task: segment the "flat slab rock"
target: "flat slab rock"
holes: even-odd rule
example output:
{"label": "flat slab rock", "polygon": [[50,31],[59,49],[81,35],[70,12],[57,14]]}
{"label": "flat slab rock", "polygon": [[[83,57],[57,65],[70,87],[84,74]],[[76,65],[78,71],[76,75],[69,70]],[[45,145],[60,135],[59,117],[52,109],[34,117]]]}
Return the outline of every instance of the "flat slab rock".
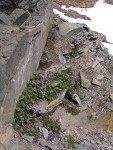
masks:
{"label": "flat slab rock", "polygon": [[79,24],[77,24],[66,22],[62,22],[64,23],[59,24],[59,28],[60,30],[59,31],[62,36],[70,36],[78,33],[82,31],[83,30],[83,26]]}
{"label": "flat slab rock", "polygon": [[51,110],[58,105],[63,102],[65,94],[67,90],[64,90],[59,96],[59,97],[54,100],[48,105],[47,110],[50,111]]}
{"label": "flat slab rock", "polygon": [[10,21],[12,22],[12,25],[17,26],[21,26],[22,24],[23,23],[24,23],[29,16],[28,12],[24,10],[18,8],[14,10],[9,17],[10,17]]}
{"label": "flat slab rock", "polygon": [[99,86],[101,86],[101,82],[94,78],[93,79],[92,84]]}
{"label": "flat slab rock", "polygon": [[11,25],[11,23],[8,16],[4,13],[0,13],[0,24],[7,25]]}

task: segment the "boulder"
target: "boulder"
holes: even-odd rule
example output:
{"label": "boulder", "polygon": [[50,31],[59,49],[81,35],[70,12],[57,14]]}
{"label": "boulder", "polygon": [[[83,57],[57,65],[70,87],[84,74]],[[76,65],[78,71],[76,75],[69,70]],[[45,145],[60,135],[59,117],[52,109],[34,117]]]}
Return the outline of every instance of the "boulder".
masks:
{"label": "boulder", "polygon": [[59,24],[59,31],[62,36],[70,36],[78,33],[82,31],[83,30],[83,26],[79,24],[77,24],[66,22],[62,22],[64,23]]}

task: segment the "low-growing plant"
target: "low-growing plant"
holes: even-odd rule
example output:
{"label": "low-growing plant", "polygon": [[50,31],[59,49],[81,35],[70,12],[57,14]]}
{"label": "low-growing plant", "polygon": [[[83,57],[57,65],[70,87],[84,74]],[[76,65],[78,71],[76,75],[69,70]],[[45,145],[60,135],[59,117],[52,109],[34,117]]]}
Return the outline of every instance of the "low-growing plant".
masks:
{"label": "low-growing plant", "polygon": [[44,116],[43,126],[49,130],[50,132],[50,130],[53,131],[54,134],[59,135],[60,135],[61,131],[61,129],[60,124],[56,121],[52,120],[49,116],[44,117],[46,116]]}
{"label": "low-growing plant", "polygon": [[73,107],[68,105],[65,106],[67,112],[72,114],[73,115],[78,115],[80,111]]}
{"label": "low-growing plant", "polygon": [[55,30],[51,29],[48,34],[47,43],[47,44],[51,42],[55,42],[54,31]]}
{"label": "low-growing plant", "polygon": [[[17,102],[15,111],[14,116],[15,120],[13,123],[13,127],[21,133],[37,136],[39,136],[38,128],[35,125],[35,121],[39,119],[43,116],[40,112],[36,112],[36,108],[39,102],[46,101],[48,101],[48,103],[52,102],[57,96],[59,94],[65,89],[67,89],[68,93],[71,95],[73,94],[75,90],[79,90],[80,91],[79,87],[80,83],[79,84],[79,79],[76,75],[75,71],[74,71],[70,68],[67,69],[50,77],[46,77],[42,74],[41,73],[37,74],[33,74],[32,78],[30,80],[27,84],[26,87],[22,93],[22,94]],[[42,118],[42,120],[43,126],[49,128],[54,131],[55,134],[60,134],[60,128],[59,124],[48,117],[47,118],[44,122]],[[58,81],[58,84],[54,86],[50,84],[54,81]],[[68,111],[72,112],[70,113],[75,113],[74,110],[73,110],[68,107]]]}
{"label": "low-growing plant", "polygon": [[79,142],[75,141],[75,140],[70,134],[68,137],[67,135],[68,148],[75,148],[77,144],[81,144]]}

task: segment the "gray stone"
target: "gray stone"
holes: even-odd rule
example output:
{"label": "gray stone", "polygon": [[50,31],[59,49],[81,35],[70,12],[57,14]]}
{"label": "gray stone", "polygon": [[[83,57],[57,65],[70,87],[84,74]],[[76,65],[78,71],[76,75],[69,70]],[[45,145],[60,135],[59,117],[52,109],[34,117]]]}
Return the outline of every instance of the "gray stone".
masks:
{"label": "gray stone", "polygon": [[39,0],[33,0],[31,1],[30,1],[29,5],[29,9],[36,9],[37,4]]}
{"label": "gray stone", "polygon": [[31,143],[34,141],[34,136],[22,135],[21,137]]}
{"label": "gray stone", "polygon": [[28,12],[18,8],[16,9],[12,12],[10,16],[10,20],[14,26],[21,26],[26,20],[29,16]]}
{"label": "gray stone", "polygon": [[46,140],[42,139],[40,143],[41,146],[45,147],[47,143]]}
{"label": "gray stone", "polygon": [[62,22],[64,23],[59,24],[59,28],[60,30],[59,31],[62,36],[70,36],[78,33],[82,31],[83,30],[83,26],[79,24],[77,24],[66,22]]}
{"label": "gray stone", "polygon": [[98,73],[99,74],[101,74],[105,72],[105,70],[104,66],[99,63],[98,64],[94,69],[94,71]]}
{"label": "gray stone", "polygon": [[110,93],[110,98],[113,102],[113,93]]}
{"label": "gray stone", "polygon": [[97,57],[94,63],[93,62],[92,68],[95,68],[98,64],[99,63],[104,61],[104,59],[102,58]]}
{"label": "gray stone", "polygon": [[47,141],[46,146],[49,150],[55,150],[55,147],[51,144],[53,143],[48,142]]}
{"label": "gray stone", "polygon": [[76,93],[76,92],[72,95],[72,99],[77,102],[80,107],[81,105],[81,101],[79,97]]}
{"label": "gray stone", "polygon": [[44,128],[40,128],[40,132],[42,133],[45,140],[47,140],[49,135],[49,133],[47,129],[43,127]]}
{"label": "gray stone", "polygon": [[97,75],[96,78],[98,80],[103,80],[104,79],[104,75]]}
{"label": "gray stone", "polygon": [[89,88],[91,84],[89,80],[87,78],[85,74],[86,73],[84,73],[80,71],[81,83],[82,87],[89,89],[87,88]]}
{"label": "gray stone", "polygon": [[85,145],[89,147],[90,145],[91,147],[91,143],[90,142],[85,140],[84,143]]}
{"label": "gray stone", "polygon": [[45,147],[49,149],[50,150],[55,150],[54,145],[53,147],[52,143],[49,142],[43,139],[42,139],[40,143],[39,144],[43,147]]}
{"label": "gray stone", "polygon": [[66,60],[61,51],[59,54],[59,61],[63,64],[67,63],[66,62]]}
{"label": "gray stone", "polygon": [[5,147],[6,146],[0,143],[0,150],[7,150],[7,148]]}
{"label": "gray stone", "polygon": [[94,78],[93,79],[92,84],[99,86],[101,86],[101,82],[100,82]]}
{"label": "gray stone", "polygon": [[79,148],[78,146],[76,150],[88,150],[88,147],[84,146],[79,146]]}
{"label": "gray stone", "polygon": [[110,55],[109,53],[109,60],[113,60],[113,55]]}
{"label": "gray stone", "polygon": [[87,37],[88,40],[96,40],[97,38],[97,37],[90,33],[89,33]]}
{"label": "gray stone", "polygon": [[4,13],[1,13],[0,16],[0,24],[11,25],[11,23],[8,16]]}
{"label": "gray stone", "polygon": [[101,43],[100,46],[100,48],[103,52],[105,50],[105,46]]}

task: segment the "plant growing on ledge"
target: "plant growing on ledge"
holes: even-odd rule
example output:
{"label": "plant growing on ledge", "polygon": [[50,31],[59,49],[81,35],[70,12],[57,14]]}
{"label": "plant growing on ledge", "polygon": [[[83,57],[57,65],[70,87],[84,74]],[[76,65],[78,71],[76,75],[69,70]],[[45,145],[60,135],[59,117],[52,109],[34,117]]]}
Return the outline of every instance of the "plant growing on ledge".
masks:
{"label": "plant growing on ledge", "polygon": [[79,142],[75,141],[75,140],[72,136],[68,135],[70,136],[67,136],[68,148],[70,149],[71,148],[75,148],[77,144],[81,144]]}
{"label": "plant growing on ledge", "polygon": [[79,41],[74,40],[72,43],[74,46],[74,48],[72,48],[72,56],[75,57],[77,56],[78,52],[78,50],[81,46],[81,42]]}
{"label": "plant growing on ledge", "polygon": [[[58,94],[59,94],[66,89],[71,96],[73,94],[75,90],[80,90],[79,87],[79,80],[77,76],[76,77],[76,72],[70,68],[67,69],[48,77],[46,77],[42,74],[41,73],[37,74],[33,74],[32,78],[30,80],[27,84],[25,89],[17,102],[15,111],[14,116],[15,121],[13,122],[13,126],[17,131],[18,129],[19,133],[31,135],[35,137],[35,139],[39,137],[40,137],[41,133],[40,134],[39,128],[36,123],[39,122],[39,124],[41,123],[44,128],[45,126],[48,130],[52,130],[53,134],[59,136],[61,132],[60,124],[55,121],[51,119],[49,113],[46,115],[41,112],[41,108],[37,113],[37,107],[39,103],[39,102],[48,101],[48,103],[50,103],[55,99],[57,98]],[[73,114],[73,115],[78,113],[78,111],[73,109],[72,107],[67,107],[67,111]],[[58,84],[57,85],[53,85],[51,84],[55,81],[56,82],[57,80]],[[44,53],[44,57],[46,55],[45,51]]]}

